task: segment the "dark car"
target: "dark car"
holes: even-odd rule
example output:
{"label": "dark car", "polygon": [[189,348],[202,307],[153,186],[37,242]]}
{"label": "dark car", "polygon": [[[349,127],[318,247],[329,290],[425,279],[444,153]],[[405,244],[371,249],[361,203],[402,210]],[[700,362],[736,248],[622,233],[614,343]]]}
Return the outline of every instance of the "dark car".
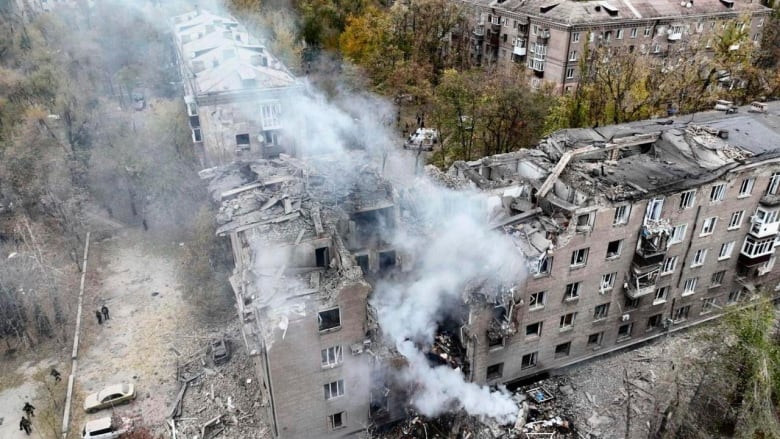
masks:
{"label": "dark car", "polygon": [[211,345],[211,352],[213,361],[215,365],[223,364],[229,361],[231,354],[228,340],[222,338],[212,340]]}
{"label": "dark car", "polygon": [[138,111],[143,110],[145,106],[145,101],[144,94],[139,90],[134,90],[131,94],[133,108]]}

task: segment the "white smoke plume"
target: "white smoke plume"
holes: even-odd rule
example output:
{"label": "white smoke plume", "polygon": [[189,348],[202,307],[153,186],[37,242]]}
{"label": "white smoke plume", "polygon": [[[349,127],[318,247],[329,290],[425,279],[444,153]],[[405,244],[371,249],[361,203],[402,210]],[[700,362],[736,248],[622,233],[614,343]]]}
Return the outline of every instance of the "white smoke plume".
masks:
{"label": "white smoke plume", "polygon": [[[466,299],[464,290],[469,283],[478,280],[489,280],[491,284],[514,285],[523,274],[523,257],[505,236],[488,229],[488,197],[472,192],[458,192],[436,187],[428,181],[416,181],[420,219],[429,227],[424,237],[399,234],[396,244],[415,261],[413,280],[407,283],[379,282],[372,301],[377,310],[379,323],[383,333],[408,360],[409,366],[401,378],[415,389],[412,403],[423,415],[434,416],[461,408],[470,414],[491,417],[501,422],[512,422],[517,413],[517,407],[505,391],[491,391],[486,387],[466,382],[461,371],[445,366],[431,367],[424,354],[433,343],[437,328],[451,310],[462,306]],[[479,291],[491,299],[498,291]]]}

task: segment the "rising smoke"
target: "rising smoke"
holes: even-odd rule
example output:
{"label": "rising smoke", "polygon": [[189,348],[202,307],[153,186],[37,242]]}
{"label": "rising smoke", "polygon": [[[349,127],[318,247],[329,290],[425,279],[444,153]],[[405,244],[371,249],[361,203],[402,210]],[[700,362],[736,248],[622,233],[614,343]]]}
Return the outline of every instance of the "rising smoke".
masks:
{"label": "rising smoke", "polygon": [[[515,419],[517,407],[505,391],[491,391],[486,387],[466,382],[461,371],[445,366],[431,367],[424,354],[430,349],[439,324],[455,309],[462,306],[468,298],[466,294],[467,286],[477,280],[489,280],[489,284],[514,285],[523,271],[523,258],[506,237],[488,229],[488,201],[484,195],[469,191],[453,191],[436,186],[423,178],[416,182],[417,217],[425,223],[428,232],[422,237],[412,237],[402,233],[396,239],[397,246],[415,262],[415,280],[408,283],[384,281],[378,284],[371,303],[377,308],[380,327],[387,338],[410,363],[401,378],[407,383],[418,385],[412,404],[424,415],[434,416],[460,408],[473,415],[489,416],[501,422],[509,422]],[[498,290],[479,290],[488,300],[494,299]]]}
{"label": "rising smoke", "polygon": [[[411,235],[400,229],[394,239],[394,246],[400,253],[414,261],[415,267],[404,281],[382,281],[377,285],[371,300],[378,313],[379,325],[384,336],[407,360],[408,364],[395,378],[415,389],[410,402],[423,415],[434,416],[463,409],[471,415],[491,417],[503,423],[514,421],[518,409],[505,390],[492,391],[487,387],[467,382],[461,371],[445,366],[432,367],[425,356],[433,342],[438,325],[455,309],[464,306],[466,285],[475,280],[489,280],[491,284],[514,285],[523,273],[523,257],[506,237],[489,229],[490,197],[475,191],[452,191],[439,186],[417,172],[416,154],[401,150],[402,140],[392,128],[397,109],[386,101],[368,93],[347,92],[348,87],[341,87],[338,96],[330,97],[304,80],[302,89],[284,100],[283,124],[288,128],[286,136],[303,156],[325,154],[350,160],[355,147],[365,149],[398,191],[406,194],[416,207],[413,216],[406,219],[420,223],[424,233]],[[351,185],[361,176],[358,168],[342,177],[340,184]],[[480,291],[490,300],[498,291]]]}

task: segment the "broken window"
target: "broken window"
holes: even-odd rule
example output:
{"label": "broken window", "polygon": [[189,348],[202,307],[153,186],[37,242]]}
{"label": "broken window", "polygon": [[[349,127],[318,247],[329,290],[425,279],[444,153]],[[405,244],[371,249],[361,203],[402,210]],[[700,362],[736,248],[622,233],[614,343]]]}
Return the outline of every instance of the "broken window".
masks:
{"label": "broken window", "polygon": [[609,259],[619,257],[621,252],[623,240],[616,240],[608,243],[606,254],[606,258]]}
{"label": "broken window", "polygon": [[694,294],[697,285],[698,279],[698,277],[693,277],[685,280],[682,295],[685,295]]}
{"label": "broken window", "polygon": [[716,287],[722,285],[723,281],[724,280],[726,271],[724,269],[723,271],[719,271],[712,274],[711,277],[711,282],[710,287]]}
{"label": "broken window", "polygon": [[655,221],[660,220],[664,199],[662,198],[656,198],[649,201],[647,206],[645,218],[645,223],[650,220]]}
{"label": "broken window", "polygon": [[695,197],[696,191],[694,188],[693,190],[689,190],[681,193],[680,198],[680,209],[685,209],[689,208],[693,206],[695,202]]}
{"label": "broken window", "polygon": [[633,299],[626,296],[624,304],[624,308],[627,310],[631,309],[635,309],[639,307],[641,300],[641,298],[635,298]]}
{"label": "broken window", "polygon": [[601,346],[603,338],[603,332],[599,332],[597,333],[591,334],[588,336],[587,345],[593,347],[597,347]]}
{"label": "broken window", "polygon": [[527,337],[536,336],[536,337],[541,336],[541,332],[543,324],[544,323],[540,321],[526,326],[526,335]]}
{"label": "broken window", "polygon": [[740,299],[742,290],[741,289],[739,290],[735,290],[730,292],[727,300],[727,305],[732,305],[738,303],[739,299]]}
{"label": "broken window", "polygon": [[670,244],[678,243],[683,241],[687,230],[687,224],[678,225],[673,227],[672,230],[670,240]]}
{"label": "broken window", "polygon": [[618,337],[619,341],[621,339],[630,338],[631,336],[632,331],[633,323],[626,323],[628,324],[621,325],[618,330]]}
{"label": "broken window", "polygon": [[725,196],[726,190],[726,185],[723,183],[712,186],[710,196],[710,201],[715,202],[723,200]]}
{"label": "broken window", "polygon": [[325,331],[339,328],[341,326],[340,315],[340,310],[339,307],[319,312],[318,317],[319,331]]}
{"label": "broken window", "polygon": [[492,348],[503,347],[505,343],[505,338],[503,337],[497,337],[495,338],[490,336],[490,332],[488,332],[488,344],[489,348]]}
{"label": "broken window", "polygon": [[346,412],[340,412],[328,416],[328,425],[330,430],[334,430],[346,427]]}
{"label": "broken window", "polygon": [[574,313],[569,313],[562,316],[561,315],[560,322],[560,329],[570,329],[572,328],[576,318],[577,312],[572,312]]}
{"label": "broken window", "polygon": [[623,205],[615,207],[615,212],[613,221],[613,225],[617,225],[626,224],[628,221],[630,213],[630,205]]}
{"label": "broken window", "polygon": [[315,249],[316,267],[322,267],[326,268],[330,266],[329,247],[323,247]]}
{"label": "broken window", "polygon": [[396,264],[396,255],[395,251],[387,251],[379,253],[379,267],[380,271],[384,271],[393,268]]}
{"label": "broken window", "polygon": [[589,249],[587,247],[583,249],[579,249],[572,252],[570,265],[574,267],[577,266],[584,266],[587,262],[587,258]]}
{"label": "broken window", "polygon": [[744,211],[740,210],[740,211],[733,212],[730,218],[729,224],[728,226],[728,230],[733,230],[738,229],[741,225],[742,220],[744,215]]}
{"label": "broken window", "polygon": [[613,289],[617,273],[615,272],[612,273],[609,273],[602,275],[600,286],[600,291],[602,294],[607,291]]}
{"label": "broken window", "polygon": [[504,363],[499,363],[497,364],[491,365],[487,367],[486,375],[486,379],[489,380],[497,379],[502,377]]}
{"label": "broken window", "polygon": [[561,357],[568,356],[570,352],[571,342],[568,342],[557,345],[555,348],[555,358],[559,358]]}
{"label": "broken window", "polygon": [[533,310],[543,308],[545,304],[545,291],[534,293],[529,296],[529,309]]}
{"label": "broken window", "polygon": [[722,260],[729,259],[733,251],[733,249],[735,244],[734,240],[730,242],[724,243],[721,246],[719,253],[718,260]]}
{"label": "broken window", "polygon": [[690,309],[690,305],[686,305],[678,308],[674,311],[672,319],[676,322],[683,321],[687,319],[689,314]]}
{"label": "broken window", "polygon": [[238,134],[235,136],[236,140],[236,143],[237,147],[248,147],[250,143],[250,141],[249,134],[244,133],[246,134]]}
{"label": "broken window", "polygon": [[706,259],[707,251],[707,249],[699,249],[695,251],[691,264],[691,267],[697,267],[703,265]]}
{"label": "broken window", "polygon": [[369,271],[369,260],[368,255],[357,255],[355,257],[357,265],[360,266],[364,274],[368,273]]}
{"label": "broken window", "polygon": [[193,142],[201,142],[202,140],[202,136],[201,129],[199,128],[193,128],[192,131],[192,136]]}
{"label": "broken window", "polygon": [[767,191],[767,195],[778,195],[778,192],[780,192],[780,172],[775,172],[772,176],[769,183]]}
{"label": "broken window", "polygon": [[324,392],[325,400],[329,400],[334,398],[339,397],[344,395],[344,383],[343,379],[341,380],[335,381],[324,385]]}
{"label": "broken window", "polygon": [[703,236],[708,235],[713,233],[715,226],[717,222],[717,217],[709,217],[711,218],[706,218],[703,223],[701,235],[699,236]]}
{"label": "broken window", "polygon": [[676,265],[678,257],[676,256],[671,256],[673,257],[666,258],[663,263],[661,273],[661,275],[665,275],[673,273],[676,267]]}
{"label": "broken window", "polygon": [[530,368],[536,366],[537,360],[537,352],[533,352],[522,356],[521,361],[521,369],[525,369]]}
{"label": "broken window", "polygon": [[712,312],[713,307],[715,306],[716,298],[705,298],[702,303],[701,315],[702,314],[706,314]]}
{"label": "broken window", "polygon": [[582,214],[577,217],[577,227],[580,228],[589,228],[592,224],[592,214],[590,213],[585,213],[587,214]]}
{"label": "broken window", "polygon": [[646,329],[649,331],[661,327],[663,320],[663,315],[661,314],[657,314],[648,318],[648,321]]}
{"label": "broken window", "polygon": [[653,303],[655,304],[662,303],[666,302],[668,296],[669,290],[669,286],[664,286],[658,288],[655,293],[654,301]]}
{"label": "broken window", "polygon": [[755,182],[755,178],[750,177],[743,180],[741,183],[739,194],[739,197],[746,197],[750,196],[754,187]]}
{"label": "broken window", "polygon": [[598,320],[605,319],[607,316],[609,311],[610,303],[607,303],[596,306],[594,310],[594,320]]}
{"label": "broken window", "polygon": [[321,367],[333,367],[343,362],[343,358],[342,347],[340,346],[336,346],[321,350]]}
{"label": "broken window", "polygon": [[538,261],[537,269],[534,275],[538,276],[549,275],[551,271],[553,260],[553,256],[542,255]]}
{"label": "broken window", "polygon": [[578,298],[581,285],[581,282],[576,282],[567,284],[564,296],[564,300],[573,300]]}

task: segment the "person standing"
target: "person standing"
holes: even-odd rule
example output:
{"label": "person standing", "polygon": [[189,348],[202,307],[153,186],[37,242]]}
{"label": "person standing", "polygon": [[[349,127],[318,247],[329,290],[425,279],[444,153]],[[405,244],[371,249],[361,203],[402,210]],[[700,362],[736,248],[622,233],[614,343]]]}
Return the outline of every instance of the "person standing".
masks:
{"label": "person standing", "polygon": [[28,416],[29,418],[34,417],[34,413],[35,407],[28,402],[26,402],[23,408],[23,410]]}
{"label": "person standing", "polygon": [[109,310],[106,305],[103,305],[101,309],[101,310],[103,316],[103,320],[105,321],[109,320]]}
{"label": "person standing", "polygon": [[61,381],[61,376],[59,372],[54,368],[51,369],[50,375],[54,377],[55,381],[55,383]]}
{"label": "person standing", "polygon": [[102,315],[100,311],[101,310],[96,310],[95,313],[99,325],[103,324],[102,323]]}
{"label": "person standing", "polygon": [[30,435],[31,431],[31,421],[26,418],[26,417],[22,416],[20,423],[20,431],[23,430],[25,431],[27,435]]}

